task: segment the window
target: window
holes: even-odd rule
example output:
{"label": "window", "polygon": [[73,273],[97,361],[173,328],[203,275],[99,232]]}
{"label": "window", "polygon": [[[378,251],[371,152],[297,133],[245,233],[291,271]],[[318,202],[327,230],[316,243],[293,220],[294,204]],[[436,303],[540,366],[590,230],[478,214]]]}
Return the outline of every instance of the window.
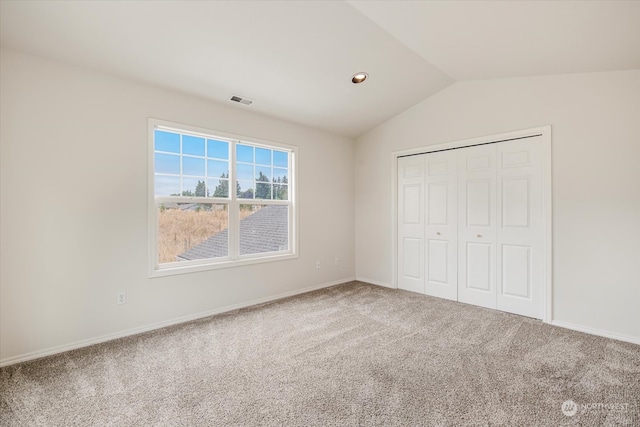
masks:
{"label": "window", "polygon": [[157,276],[233,266],[295,257],[296,214],[294,206],[295,162],[296,147],[255,140],[248,140],[230,135],[157,120],[149,119],[150,156],[149,179],[150,195],[149,199],[150,275]]}

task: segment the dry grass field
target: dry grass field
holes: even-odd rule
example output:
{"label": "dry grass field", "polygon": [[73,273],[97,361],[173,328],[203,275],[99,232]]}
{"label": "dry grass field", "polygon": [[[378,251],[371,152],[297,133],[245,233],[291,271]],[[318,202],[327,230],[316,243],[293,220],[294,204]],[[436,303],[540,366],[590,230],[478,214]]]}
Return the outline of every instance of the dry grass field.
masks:
{"label": "dry grass field", "polygon": [[[228,212],[224,210],[195,210],[165,209],[159,211],[158,219],[159,223],[158,241],[159,247],[159,263],[176,262],[176,256],[199,244],[228,227]],[[253,213],[251,209],[240,209],[240,220]]]}

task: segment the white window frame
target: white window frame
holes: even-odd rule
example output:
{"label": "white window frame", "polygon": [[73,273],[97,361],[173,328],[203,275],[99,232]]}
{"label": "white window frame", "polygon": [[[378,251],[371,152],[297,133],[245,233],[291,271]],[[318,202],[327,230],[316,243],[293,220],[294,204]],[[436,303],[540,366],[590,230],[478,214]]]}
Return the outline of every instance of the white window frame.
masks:
{"label": "white window frame", "polygon": [[[233,267],[298,258],[298,211],[296,202],[297,198],[297,147],[290,145],[172,122],[149,118],[148,123],[148,215],[149,277],[156,277]],[[229,142],[229,198],[177,196],[155,196],[155,179],[154,132],[158,129]],[[228,257],[173,262],[160,264],[158,254],[158,206],[163,203],[188,203],[227,204],[229,237]],[[239,198],[236,193],[236,144],[244,144],[262,148],[280,150],[289,152],[288,178],[288,192],[289,200],[257,199],[249,199]],[[288,250],[282,251],[240,255],[239,228],[240,224],[239,213],[241,204],[264,205],[282,205],[289,206],[288,241]]]}

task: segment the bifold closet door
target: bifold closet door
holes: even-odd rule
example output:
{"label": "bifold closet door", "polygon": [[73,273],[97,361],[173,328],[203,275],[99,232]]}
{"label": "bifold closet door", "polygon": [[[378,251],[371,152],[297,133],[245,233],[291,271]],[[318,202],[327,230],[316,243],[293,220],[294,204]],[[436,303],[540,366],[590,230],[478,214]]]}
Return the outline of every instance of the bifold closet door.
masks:
{"label": "bifold closet door", "polygon": [[496,159],[496,143],[480,146],[458,149],[458,301],[496,309]]}
{"label": "bifold closet door", "polygon": [[497,240],[497,278],[498,282],[497,309],[536,318],[543,318],[544,250],[543,205],[542,194],[542,146],[541,137],[534,137],[497,144],[497,199],[498,203],[497,216],[498,227]]}
{"label": "bifold closet door", "polygon": [[542,318],[543,307],[544,243],[542,191],[542,147],[540,136],[459,150],[458,177],[459,193],[458,246],[459,278],[458,287],[458,301],[536,318]]}
{"label": "bifold closet door", "polygon": [[398,238],[397,246],[398,262],[398,288],[415,292],[424,293],[425,252],[424,247],[425,220],[424,205],[424,183],[425,155],[420,155],[398,158],[398,216],[397,220],[398,226],[397,234]]}
{"label": "bifold closet door", "polygon": [[544,306],[545,245],[543,217],[543,146],[541,137],[529,137],[515,140],[398,158],[398,288],[541,319]]}
{"label": "bifold closet door", "polygon": [[425,249],[426,253],[425,266],[425,294],[452,300],[457,300],[457,175],[457,150],[426,154],[426,175],[425,179],[426,199]]}

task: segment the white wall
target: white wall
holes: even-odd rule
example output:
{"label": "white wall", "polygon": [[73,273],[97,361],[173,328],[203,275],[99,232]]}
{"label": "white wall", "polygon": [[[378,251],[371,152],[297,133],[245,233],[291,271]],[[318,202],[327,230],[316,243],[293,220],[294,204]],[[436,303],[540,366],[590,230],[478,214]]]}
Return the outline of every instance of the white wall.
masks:
{"label": "white wall", "polygon": [[360,137],[356,146],[356,272],[358,279],[392,285],[392,170],[391,155],[392,151],[552,124],[553,201],[553,317],[558,324],[640,342],[640,70],[631,71],[462,82],[453,85]]}
{"label": "white wall", "polygon": [[[7,363],[75,344],[80,344],[169,320],[323,284],[348,280],[354,277],[354,222],[353,181],[354,143],[349,139],[258,115],[238,107],[230,107],[2,49],[0,60],[1,186],[0,363]],[[300,258],[293,260],[152,279],[147,278],[147,117],[151,117],[299,146],[299,182]],[[121,288],[128,292],[128,304],[116,306],[116,294]],[[340,267],[333,266],[336,255],[341,260]],[[315,268],[316,260],[323,262],[320,271]]]}

